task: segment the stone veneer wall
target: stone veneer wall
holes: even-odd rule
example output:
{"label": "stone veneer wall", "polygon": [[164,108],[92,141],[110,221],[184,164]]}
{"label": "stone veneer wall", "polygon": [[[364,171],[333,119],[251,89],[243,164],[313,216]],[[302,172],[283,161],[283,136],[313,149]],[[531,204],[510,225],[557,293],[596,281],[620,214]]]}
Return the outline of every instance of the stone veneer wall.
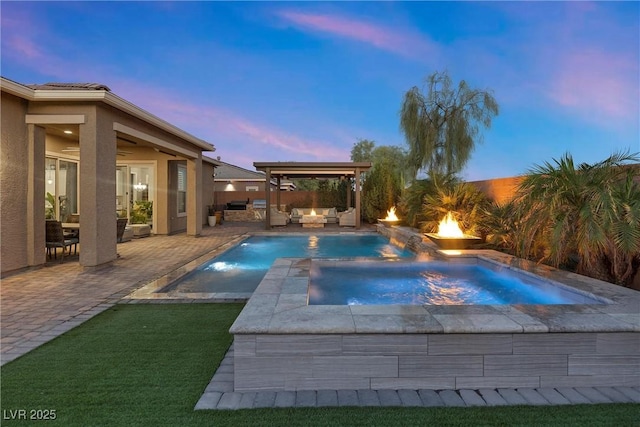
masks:
{"label": "stone veneer wall", "polygon": [[257,215],[251,203],[249,204],[246,210],[224,210],[224,221],[235,222],[264,222],[264,217],[265,209],[257,209],[260,211],[260,215]]}
{"label": "stone veneer wall", "polygon": [[235,391],[280,390],[364,389],[445,389],[526,387],[640,386],[640,333],[609,333],[481,334],[409,334],[235,335],[234,347]]}

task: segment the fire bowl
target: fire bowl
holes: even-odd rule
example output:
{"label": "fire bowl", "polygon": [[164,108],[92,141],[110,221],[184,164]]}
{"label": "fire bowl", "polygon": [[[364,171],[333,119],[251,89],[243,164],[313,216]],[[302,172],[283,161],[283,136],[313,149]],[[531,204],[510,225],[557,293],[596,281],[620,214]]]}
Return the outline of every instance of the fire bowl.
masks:
{"label": "fire bowl", "polygon": [[467,249],[474,244],[479,243],[483,240],[477,236],[464,235],[464,237],[459,238],[443,237],[438,235],[434,233],[424,233],[427,237],[435,243],[439,248],[444,249]]}
{"label": "fire bowl", "polygon": [[388,228],[392,226],[393,225],[397,225],[400,221],[399,219],[397,220],[379,219],[378,218],[378,222],[382,224],[386,227]]}

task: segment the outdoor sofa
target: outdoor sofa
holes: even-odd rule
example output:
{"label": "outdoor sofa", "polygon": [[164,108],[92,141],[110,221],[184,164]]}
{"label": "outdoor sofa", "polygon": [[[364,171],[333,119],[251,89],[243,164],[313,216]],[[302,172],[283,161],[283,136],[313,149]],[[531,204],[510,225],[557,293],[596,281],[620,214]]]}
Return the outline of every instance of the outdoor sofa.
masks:
{"label": "outdoor sofa", "polygon": [[[330,208],[313,208],[315,211],[317,215],[323,215],[327,221],[327,223],[337,223],[337,212],[335,207]],[[304,215],[311,215],[312,208],[292,208],[291,215],[291,223],[300,223],[300,218]]]}

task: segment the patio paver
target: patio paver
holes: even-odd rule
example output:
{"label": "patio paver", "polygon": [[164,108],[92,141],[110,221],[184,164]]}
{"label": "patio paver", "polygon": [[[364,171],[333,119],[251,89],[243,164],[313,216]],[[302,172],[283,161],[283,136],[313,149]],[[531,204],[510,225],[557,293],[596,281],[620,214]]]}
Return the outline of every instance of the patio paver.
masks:
{"label": "patio paver", "polygon": [[[264,231],[262,223],[226,223],[221,226],[204,228],[201,236],[197,238],[182,234],[170,236],[154,236],[118,244],[119,258],[110,265],[99,269],[83,269],[77,261],[77,257],[66,258],[64,263],[49,262],[43,267],[2,277],[0,291],[0,363],[4,365],[81,324],[118,303],[133,291],[152,281],[177,271],[184,265],[246,233]],[[197,410],[256,408],[282,406],[442,406],[482,404],[481,399],[486,405],[532,404],[525,396],[539,404],[585,403],[640,402],[640,387],[592,387],[516,390],[512,389],[446,390],[348,390],[234,392],[233,387],[233,350],[232,346],[195,407]],[[135,300],[128,303],[202,303],[204,300]],[[301,231],[297,228],[289,229],[279,228],[274,232]],[[326,228],[325,232],[337,231]]]}
{"label": "patio paver", "polygon": [[254,231],[263,231],[263,223],[227,223],[220,226],[203,228],[201,237],[188,236],[184,233],[170,236],[152,236],[118,244],[117,249],[119,256],[111,265],[96,269],[85,269],[78,264],[78,256],[66,257],[64,264],[52,259],[42,267],[9,275],[2,278],[0,289],[0,365],[15,359],[79,325],[85,321],[110,308],[131,292],[147,283],[173,272],[189,262],[223,245],[239,235]]}

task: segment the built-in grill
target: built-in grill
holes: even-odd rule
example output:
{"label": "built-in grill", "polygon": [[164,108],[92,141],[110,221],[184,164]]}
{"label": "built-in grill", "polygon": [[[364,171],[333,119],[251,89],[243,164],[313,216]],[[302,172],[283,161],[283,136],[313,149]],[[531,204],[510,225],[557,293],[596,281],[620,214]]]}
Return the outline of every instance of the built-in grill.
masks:
{"label": "built-in grill", "polygon": [[255,199],[253,202],[253,209],[266,209],[266,200],[264,199]]}
{"label": "built-in grill", "polygon": [[246,207],[249,202],[248,198],[246,201],[231,201],[227,203],[227,210],[246,210]]}

